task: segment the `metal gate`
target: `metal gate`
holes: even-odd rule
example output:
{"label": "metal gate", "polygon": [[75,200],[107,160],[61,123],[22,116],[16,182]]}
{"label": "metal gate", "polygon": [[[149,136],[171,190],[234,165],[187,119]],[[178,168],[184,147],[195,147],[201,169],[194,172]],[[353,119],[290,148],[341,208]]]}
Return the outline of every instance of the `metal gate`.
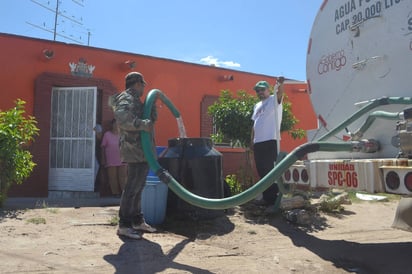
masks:
{"label": "metal gate", "polygon": [[52,89],[51,102],[51,118],[49,168],[49,190],[82,191],[94,191],[95,172],[95,134],[93,129],[96,121],[96,103],[97,87],[68,87],[58,88],[56,87]]}

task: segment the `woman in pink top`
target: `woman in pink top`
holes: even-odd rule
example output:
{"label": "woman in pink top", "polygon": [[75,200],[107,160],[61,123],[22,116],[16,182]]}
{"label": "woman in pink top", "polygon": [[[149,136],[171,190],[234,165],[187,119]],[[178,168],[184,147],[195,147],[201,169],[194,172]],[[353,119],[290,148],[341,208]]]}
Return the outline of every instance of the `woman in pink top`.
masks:
{"label": "woman in pink top", "polygon": [[120,195],[123,191],[126,183],[127,177],[127,165],[121,162],[120,156],[119,143],[119,137],[117,125],[114,118],[111,123],[111,130],[105,132],[101,143],[102,151],[102,165],[106,168],[108,177],[109,184],[113,195]]}

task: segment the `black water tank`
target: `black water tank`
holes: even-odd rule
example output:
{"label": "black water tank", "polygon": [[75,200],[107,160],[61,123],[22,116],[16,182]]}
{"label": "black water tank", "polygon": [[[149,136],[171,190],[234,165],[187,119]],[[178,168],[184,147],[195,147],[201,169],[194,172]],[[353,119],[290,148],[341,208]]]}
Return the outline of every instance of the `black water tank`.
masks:
{"label": "black water tank", "polygon": [[[184,187],[189,191],[197,195],[208,198],[223,198],[224,193],[223,189],[222,164],[222,154],[213,148],[213,144],[210,138],[177,138],[168,140],[168,146],[158,159],[161,166],[169,171],[170,174]],[[173,192],[169,192],[168,199],[168,213],[175,212],[183,213],[202,218],[213,217],[222,212],[211,210],[206,210],[190,205],[178,197]]]}

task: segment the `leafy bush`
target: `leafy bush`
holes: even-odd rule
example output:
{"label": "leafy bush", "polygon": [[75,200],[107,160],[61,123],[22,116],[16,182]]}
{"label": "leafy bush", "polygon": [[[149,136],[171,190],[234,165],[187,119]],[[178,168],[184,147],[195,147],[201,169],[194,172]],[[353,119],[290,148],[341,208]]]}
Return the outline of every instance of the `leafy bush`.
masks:
{"label": "leafy bush", "polygon": [[227,90],[223,90],[220,95],[218,101],[208,107],[208,112],[213,118],[214,124],[217,128],[216,135],[220,137],[220,142],[221,140],[232,143],[237,141],[240,142],[241,146],[248,146],[250,141],[250,134],[253,124],[251,118],[253,111],[253,107],[257,100],[254,96],[248,94],[242,90],[238,91],[236,97],[233,96],[231,92]]}
{"label": "leafy bush", "polygon": [[[250,147],[250,138],[253,125],[253,121],[251,119],[253,112],[253,108],[259,99],[255,96],[249,94],[243,90],[239,90],[235,96],[228,90],[222,90],[218,100],[208,108],[208,114],[212,116],[216,132],[212,137],[215,142],[218,141],[219,143],[223,141],[233,144],[238,144],[243,147]],[[287,131],[294,139],[306,136],[304,130],[294,128],[298,121],[291,111],[291,105],[286,94],[285,93],[283,103],[283,117],[281,125],[281,131]]]}
{"label": "leafy bush", "polygon": [[233,195],[235,195],[241,193],[243,190],[241,184],[238,180],[236,175],[234,174],[230,175],[227,175],[225,178],[225,180],[228,185],[230,189],[230,193]]}
{"label": "leafy bush", "polygon": [[13,183],[20,184],[30,175],[35,165],[35,164],[32,160],[32,156],[28,149],[28,147],[38,133],[37,122],[34,117],[25,115],[25,108],[24,110],[25,101],[18,99],[16,102],[16,106],[6,111],[0,113],[0,206],[2,205],[7,196],[7,191]]}
{"label": "leafy bush", "polygon": [[290,101],[288,101],[288,98],[286,94],[284,95],[283,106],[282,118],[281,127],[281,132],[287,131],[289,135],[291,135],[293,139],[299,139],[304,137],[306,133],[303,129],[295,128],[295,126],[299,121],[293,114],[291,109],[292,105]]}

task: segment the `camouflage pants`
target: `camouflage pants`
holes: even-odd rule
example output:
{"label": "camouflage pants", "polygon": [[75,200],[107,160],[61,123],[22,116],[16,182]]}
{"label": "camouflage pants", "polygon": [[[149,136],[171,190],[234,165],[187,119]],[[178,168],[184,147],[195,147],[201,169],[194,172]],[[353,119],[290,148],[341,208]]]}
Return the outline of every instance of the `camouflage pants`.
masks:
{"label": "camouflage pants", "polygon": [[119,213],[119,226],[124,227],[131,227],[132,224],[139,224],[143,222],[143,215],[141,211],[141,197],[143,189],[145,185],[146,179],[149,169],[148,163],[128,163],[127,171],[128,169],[127,182],[124,191],[121,198]]}

